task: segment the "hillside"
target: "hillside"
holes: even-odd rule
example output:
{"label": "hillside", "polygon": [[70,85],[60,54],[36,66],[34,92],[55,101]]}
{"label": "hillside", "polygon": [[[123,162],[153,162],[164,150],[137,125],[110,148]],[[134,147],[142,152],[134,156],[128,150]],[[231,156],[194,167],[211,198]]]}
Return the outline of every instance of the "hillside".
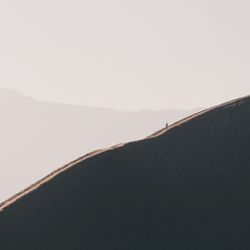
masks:
{"label": "hillside", "polygon": [[249,211],[250,207],[250,168],[250,97],[246,97],[210,109],[176,123],[169,127],[144,140],[129,143],[87,155],[58,170],[2,205],[0,215],[0,248],[11,250],[45,250],[50,249],[57,250],[104,250],[205,250],[250,249],[249,233],[250,223]]}
{"label": "hillside", "polygon": [[33,99],[20,94],[14,91],[0,88],[0,122],[1,126],[0,135],[0,150],[1,154],[0,161],[0,202],[52,171],[56,169],[60,166],[70,161],[98,148],[108,147],[118,143],[144,138],[145,136],[162,127],[167,122],[173,122],[196,111],[196,110],[183,111],[179,110],[173,110],[151,111],[147,110],[135,112],[118,111],[111,109],[77,106],[44,102]]}

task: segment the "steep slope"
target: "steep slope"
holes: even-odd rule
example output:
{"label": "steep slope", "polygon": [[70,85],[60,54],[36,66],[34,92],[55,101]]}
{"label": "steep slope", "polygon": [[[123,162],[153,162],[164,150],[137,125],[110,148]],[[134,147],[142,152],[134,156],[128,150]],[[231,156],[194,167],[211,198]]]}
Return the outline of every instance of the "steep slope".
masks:
{"label": "steep slope", "polygon": [[153,250],[170,250],[250,249],[249,233],[250,225],[250,112],[250,96],[218,106],[175,124],[168,129],[164,129],[147,139],[115,147],[86,156],[76,162],[66,166],[2,205],[0,215],[0,244],[2,249],[13,250],[45,250],[49,249],[68,250],[86,249],[91,250]]}
{"label": "steep slope", "polygon": [[[163,126],[167,122],[173,122],[196,111],[194,110],[185,111],[177,110],[147,111],[135,112],[126,112],[109,109],[49,103],[38,101],[20,94],[14,91],[0,88],[0,150],[1,154],[0,161],[0,202],[42,177],[46,174],[56,169],[60,166],[80,156],[97,148],[108,147],[117,143],[142,138]],[[17,165],[22,167],[16,168]]]}

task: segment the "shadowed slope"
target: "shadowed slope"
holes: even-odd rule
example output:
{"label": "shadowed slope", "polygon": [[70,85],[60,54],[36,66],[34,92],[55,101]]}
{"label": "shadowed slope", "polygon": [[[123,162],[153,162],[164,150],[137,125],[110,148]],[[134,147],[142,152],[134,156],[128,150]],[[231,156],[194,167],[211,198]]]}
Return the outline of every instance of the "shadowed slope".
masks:
{"label": "shadowed slope", "polygon": [[62,169],[50,179],[39,184],[33,189],[26,190],[26,194],[16,201],[10,201],[0,214],[0,244],[3,249],[45,250],[50,249],[76,249],[99,250],[103,249],[120,250],[136,250],[169,249],[173,250],[234,249],[248,249],[250,245],[249,235],[250,223],[249,211],[250,207],[250,98],[246,97],[217,107],[175,124],[167,130],[163,130],[145,140],[129,143],[100,153],[94,156],[81,159],[76,163]]}

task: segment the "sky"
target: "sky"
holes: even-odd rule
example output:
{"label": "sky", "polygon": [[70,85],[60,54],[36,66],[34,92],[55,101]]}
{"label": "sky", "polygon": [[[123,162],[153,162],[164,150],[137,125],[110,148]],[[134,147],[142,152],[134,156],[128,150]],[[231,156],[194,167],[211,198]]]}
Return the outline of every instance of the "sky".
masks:
{"label": "sky", "polygon": [[185,109],[211,106],[250,93],[250,75],[249,71],[250,61],[250,2],[246,0],[233,1],[229,0],[150,0],[45,0],[41,1],[25,0],[0,0],[0,87],[7,87],[41,100],[56,102],[113,108],[123,110],[154,109],[166,109],[170,108]]}

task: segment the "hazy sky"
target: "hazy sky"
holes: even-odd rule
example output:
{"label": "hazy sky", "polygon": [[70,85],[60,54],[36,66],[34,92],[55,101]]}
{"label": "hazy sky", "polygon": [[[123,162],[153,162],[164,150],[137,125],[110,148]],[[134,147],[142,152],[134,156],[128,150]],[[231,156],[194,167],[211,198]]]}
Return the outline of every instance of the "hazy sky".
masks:
{"label": "hazy sky", "polygon": [[156,109],[165,108],[187,108],[207,106],[250,93],[250,14],[250,0],[242,0],[139,0],[45,0],[41,1],[27,0],[0,0],[0,87],[8,87],[43,100],[117,108],[126,110],[148,108]]}

